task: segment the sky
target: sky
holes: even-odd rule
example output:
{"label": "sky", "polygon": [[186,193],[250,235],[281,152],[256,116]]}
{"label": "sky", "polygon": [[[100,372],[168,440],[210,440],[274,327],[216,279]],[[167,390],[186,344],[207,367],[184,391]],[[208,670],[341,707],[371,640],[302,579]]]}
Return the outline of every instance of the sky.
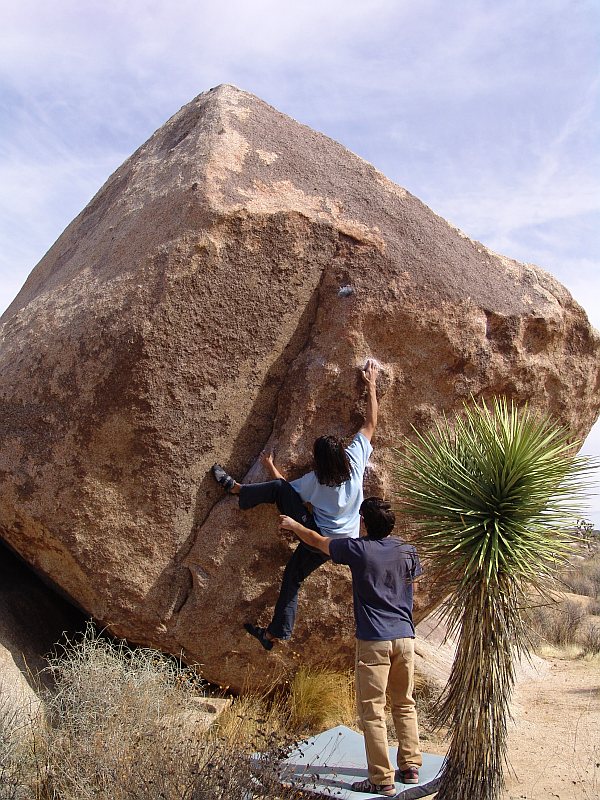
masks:
{"label": "sky", "polygon": [[[54,0],[1,0],[0,53],[0,313],[11,301],[34,266],[115,169],[164,122],[197,94],[221,83],[231,83],[254,94],[303,123],[334,138],[370,162],[470,236],[502,254],[543,267],[557,277],[584,307],[592,323],[600,330],[600,4],[595,0],[308,0],[290,4],[275,0]],[[600,456],[600,426],[598,422],[584,445],[583,452]],[[600,496],[594,496],[586,516],[600,528]]]}

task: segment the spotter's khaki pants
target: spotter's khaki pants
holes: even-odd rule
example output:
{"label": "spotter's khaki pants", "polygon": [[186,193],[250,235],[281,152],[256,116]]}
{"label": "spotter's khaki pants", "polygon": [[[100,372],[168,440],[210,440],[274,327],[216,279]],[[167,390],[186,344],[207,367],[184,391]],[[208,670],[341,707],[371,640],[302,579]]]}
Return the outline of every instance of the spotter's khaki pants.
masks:
{"label": "spotter's khaki pants", "polygon": [[398,769],[422,766],[415,702],[413,698],[414,676],[414,640],[410,638],[402,638],[389,641],[375,641],[357,640],[355,676],[358,716],[364,734],[369,777],[373,784],[394,784],[394,768],[390,764],[385,716],[386,688],[390,698],[392,715],[398,741]]}

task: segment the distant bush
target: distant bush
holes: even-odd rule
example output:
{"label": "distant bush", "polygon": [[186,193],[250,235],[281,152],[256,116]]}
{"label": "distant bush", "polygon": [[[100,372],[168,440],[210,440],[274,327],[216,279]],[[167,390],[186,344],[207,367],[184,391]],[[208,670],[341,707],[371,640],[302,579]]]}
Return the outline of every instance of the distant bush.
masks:
{"label": "distant bush", "polygon": [[589,604],[587,608],[587,613],[592,616],[600,616],[600,599],[593,599]]}
{"label": "distant bush", "polygon": [[581,638],[582,656],[595,656],[600,654],[600,626],[596,625],[590,625]]}
{"label": "distant bush", "polygon": [[600,552],[595,551],[591,557],[582,559],[574,564],[563,574],[562,579],[567,589],[574,593],[585,596],[600,599]]}
{"label": "distant bush", "polygon": [[560,577],[563,585],[569,592],[591,599],[579,603],[572,599],[558,600],[554,603],[536,607],[534,602],[527,616],[534,644],[538,649],[545,644],[563,648],[575,648],[571,654],[594,655],[597,651],[598,627],[589,618],[600,614],[600,550],[594,547],[584,557],[576,557]]}
{"label": "distant bush", "polygon": [[575,533],[581,545],[590,551],[594,551],[600,544],[600,531],[594,529],[594,524],[585,519],[578,519],[575,528]]}
{"label": "distant bush", "polygon": [[577,643],[579,629],[585,617],[585,612],[577,602],[567,600],[549,605],[534,606],[527,611],[527,618],[535,646],[544,643],[562,647]]}

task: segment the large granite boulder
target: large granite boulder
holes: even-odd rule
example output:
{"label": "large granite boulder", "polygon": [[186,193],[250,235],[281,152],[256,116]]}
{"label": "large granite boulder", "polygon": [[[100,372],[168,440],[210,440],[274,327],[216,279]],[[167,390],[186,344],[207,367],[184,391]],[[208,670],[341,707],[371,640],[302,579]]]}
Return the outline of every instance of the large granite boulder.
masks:
{"label": "large granite boulder", "polygon": [[[312,439],[324,432],[351,436],[363,421],[364,393],[358,370],[371,355],[381,363],[381,414],[366,490],[390,494],[395,488],[391,451],[412,426],[426,427],[470,397],[502,394],[552,413],[580,437],[588,433],[600,409],[600,339],[566,289],[543,270],[498,256],[460,232],[356,155],[232,86],[221,86],[195,98],[159,130],[117,170],[36,267],[1,321],[0,536],[113,633],[202,662],[207,678],[236,687],[273,680],[299,661],[349,664],[352,648],[352,615],[348,573],[330,564],[311,577],[304,589],[295,639],[268,655],[240,627],[246,619],[268,619],[291,542],[278,534],[275,510],[262,508],[245,513],[213,483],[208,469],[218,459],[235,475],[253,481],[265,477],[256,459],[265,446],[274,448],[277,463],[290,478],[309,468]],[[437,598],[425,594],[416,616],[421,617]]]}

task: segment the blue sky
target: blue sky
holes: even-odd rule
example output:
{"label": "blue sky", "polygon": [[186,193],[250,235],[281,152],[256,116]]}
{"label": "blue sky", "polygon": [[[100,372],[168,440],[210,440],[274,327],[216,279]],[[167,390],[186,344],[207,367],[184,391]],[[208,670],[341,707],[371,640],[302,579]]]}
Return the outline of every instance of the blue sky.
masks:
{"label": "blue sky", "polygon": [[[176,110],[203,90],[227,81],[254,93],[282,111],[343,143],[428,204],[433,210],[497,252],[544,267],[568,287],[600,329],[600,4],[595,0],[454,0],[305,0],[294,4],[273,0],[127,0],[4,0],[0,33],[0,311],[8,305],[35,264],[116,167]],[[596,425],[583,451],[600,455],[600,424]],[[596,497],[589,515],[600,528],[600,498]]]}

